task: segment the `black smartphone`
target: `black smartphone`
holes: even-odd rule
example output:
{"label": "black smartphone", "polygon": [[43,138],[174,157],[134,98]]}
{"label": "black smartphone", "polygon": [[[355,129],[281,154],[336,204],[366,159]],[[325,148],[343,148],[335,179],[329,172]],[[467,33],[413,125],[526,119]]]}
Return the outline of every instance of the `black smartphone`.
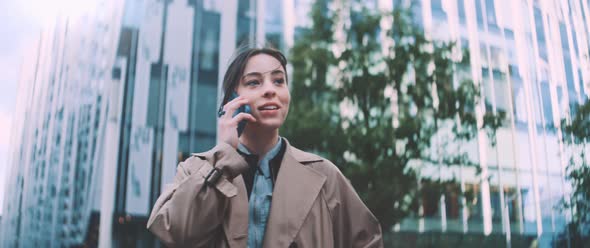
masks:
{"label": "black smartphone", "polygon": [[[251,109],[249,105],[246,104],[241,106],[234,112],[235,113],[231,116],[234,117],[240,113],[245,113],[249,114],[251,113]],[[242,133],[246,125],[247,121],[243,120],[238,123],[237,131],[238,133],[238,137],[241,136]],[[238,97],[239,95],[234,91],[228,101],[230,101]]]}

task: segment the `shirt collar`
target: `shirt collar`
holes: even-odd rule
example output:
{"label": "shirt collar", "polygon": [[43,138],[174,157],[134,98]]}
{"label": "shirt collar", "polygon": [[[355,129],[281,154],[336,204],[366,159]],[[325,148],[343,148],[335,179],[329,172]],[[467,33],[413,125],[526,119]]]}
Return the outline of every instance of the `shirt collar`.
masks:
{"label": "shirt collar", "polygon": [[[258,165],[260,165],[263,163],[268,164],[269,160],[270,161],[278,155],[281,150],[282,144],[282,138],[279,137],[276,145],[259,160],[258,161]],[[254,156],[259,157],[255,155],[254,155],[248,150],[246,146],[239,142],[238,146],[238,150],[248,156]],[[266,171],[268,170],[262,170],[263,174],[267,174]],[[268,176],[270,175],[265,175]]]}

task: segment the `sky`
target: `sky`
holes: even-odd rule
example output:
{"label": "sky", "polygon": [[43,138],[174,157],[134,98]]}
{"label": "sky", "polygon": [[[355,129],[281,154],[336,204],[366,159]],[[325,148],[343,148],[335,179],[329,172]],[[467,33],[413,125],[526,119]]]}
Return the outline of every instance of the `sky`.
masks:
{"label": "sky", "polygon": [[12,127],[12,121],[15,117],[16,99],[20,67],[23,60],[23,56],[35,43],[38,39],[42,20],[41,16],[35,13],[42,10],[32,11],[27,6],[36,0],[5,0],[0,2],[0,45],[0,215],[2,215],[4,201],[6,177],[9,173],[8,162],[8,156],[10,149],[10,135]]}

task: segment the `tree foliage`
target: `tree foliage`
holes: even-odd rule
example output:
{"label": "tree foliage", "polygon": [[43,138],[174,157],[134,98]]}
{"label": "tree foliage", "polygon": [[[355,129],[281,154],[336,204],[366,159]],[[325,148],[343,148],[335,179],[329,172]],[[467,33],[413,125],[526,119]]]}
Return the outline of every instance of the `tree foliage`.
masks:
{"label": "tree foliage", "polygon": [[590,100],[584,104],[577,106],[576,110],[570,121],[563,119],[561,123],[563,142],[570,151],[570,155],[567,167],[567,178],[571,184],[572,190],[570,197],[564,201],[563,206],[567,210],[571,210],[573,214],[571,222],[569,223],[565,232],[560,235],[557,240],[558,246],[565,247],[569,241],[570,247],[582,247],[590,242],[590,165],[588,162],[587,154],[588,142],[590,138]]}
{"label": "tree foliage", "polygon": [[286,124],[281,131],[296,146],[319,153],[338,165],[386,230],[416,210],[420,193],[418,180],[419,166],[412,166],[418,161],[437,164],[468,164],[467,156],[459,152],[446,154],[433,152],[433,137],[442,126],[451,127],[454,143],[473,139],[480,128],[491,127],[500,121],[492,115],[484,118],[484,125],[477,126],[475,111],[480,99],[479,85],[469,80],[463,80],[456,75],[457,68],[465,68],[469,61],[468,54],[463,52],[464,57],[454,58],[459,50],[453,42],[434,41],[426,37],[422,29],[416,24],[409,9],[400,8],[389,12],[381,12],[364,8],[360,2],[348,1],[340,6],[330,5],[326,0],[317,0],[314,5],[311,14],[313,24],[310,29],[302,31],[290,53],[290,61],[293,66],[291,85],[292,103]]}

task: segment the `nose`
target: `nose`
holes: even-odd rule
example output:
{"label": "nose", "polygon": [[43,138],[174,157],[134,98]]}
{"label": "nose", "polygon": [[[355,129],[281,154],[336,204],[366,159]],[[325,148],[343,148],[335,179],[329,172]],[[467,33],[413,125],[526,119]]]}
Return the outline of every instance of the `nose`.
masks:
{"label": "nose", "polygon": [[276,90],[272,81],[273,80],[265,80],[266,82],[264,83],[263,96],[266,98],[270,98],[275,96],[276,94]]}

